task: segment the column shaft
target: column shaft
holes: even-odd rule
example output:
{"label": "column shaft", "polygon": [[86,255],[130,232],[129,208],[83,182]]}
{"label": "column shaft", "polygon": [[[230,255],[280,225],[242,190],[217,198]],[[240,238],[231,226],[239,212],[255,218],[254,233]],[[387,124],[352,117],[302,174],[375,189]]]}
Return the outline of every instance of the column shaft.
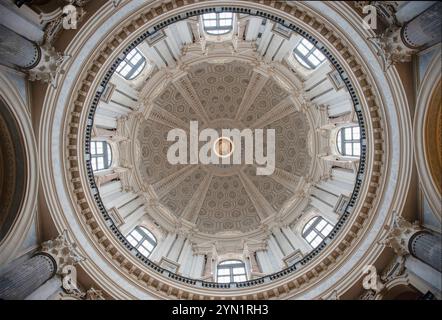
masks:
{"label": "column shaft", "polygon": [[22,300],[32,293],[48,280],[54,276],[57,268],[55,260],[47,254],[38,254],[19,266],[0,276],[0,299],[11,300]]}
{"label": "column shaft", "polygon": [[424,46],[429,46],[435,43],[440,42],[441,36],[441,13],[442,7],[441,3],[436,3],[431,7],[426,10],[421,14],[406,24],[402,29],[402,36],[404,43],[408,46],[412,48],[418,48]]}
{"label": "column shaft", "polygon": [[41,57],[41,51],[39,47],[34,43],[23,37],[11,30],[0,24],[0,63],[10,66],[16,66],[22,68],[31,69],[37,65]]}
{"label": "column shaft", "polygon": [[423,232],[418,232],[411,237],[409,243],[409,250],[411,254],[420,260],[429,265],[440,272],[442,272],[442,258],[441,254],[442,250],[442,239],[440,235],[436,235],[432,233],[425,231],[421,231]]}
{"label": "column shaft", "polygon": [[170,252],[169,252],[167,257],[172,260],[178,262],[178,258],[182,248],[185,239],[182,235],[178,235],[171,248]]}

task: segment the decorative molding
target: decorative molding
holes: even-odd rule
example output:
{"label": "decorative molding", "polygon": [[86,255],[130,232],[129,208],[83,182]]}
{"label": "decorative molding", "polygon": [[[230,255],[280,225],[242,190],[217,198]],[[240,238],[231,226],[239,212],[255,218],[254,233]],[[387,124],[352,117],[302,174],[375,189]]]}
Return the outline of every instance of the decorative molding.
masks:
{"label": "decorative molding", "polygon": [[67,266],[74,266],[80,262],[84,261],[86,259],[79,252],[76,244],[71,242],[68,238],[66,229],[61,234],[54,239],[43,242],[41,246],[41,252],[48,254],[53,258],[56,263],[57,269],[57,273],[62,273],[64,268]]}
{"label": "decorative molding", "polygon": [[349,197],[344,195],[345,194],[341,194],[338,199],[333,209],[333,211],[337,213],[339,215],[343,214],[345,212],[345,208],[346,208],[348,204],[350,199]]}
{"label": "decorative molding", "polygon": [[366,39],[370,41],[378,48],[378,53],[381,58],[383,65],[384,71],[387,71],[391,66],[399,63],[410,62],[413,54],[419,51],[406,46],[402,39],[401,32],[402,28],[400,26],[392,25],[385,30],[381,35],[373,37]]}
{"label": "decorative molding", "polygon": [[32,81],[40,80],[46,83],[50,83],[55,89],[56,85],[56,81],[55,79],[57,74],[63,74],[64,72],[61,66],[64,61],[71,56],[57,52],[56,52],[54,48],[48,44],[46,44],[41,47],[41,57],[37,65],[31,69],[27,71],[29,75],[29,80]]}
{"label": "decorative molding", "polygon": [[408,255],[410,253],[408,244],[411,237],[417,232],[422,230],[418,222],[411,223],[406,220],[402,217],[395,211],[393,218],[393,220],[387,232],[384,236],[379,242],[379,243],[384,245],[393,249],[397,255],[402,256]]}

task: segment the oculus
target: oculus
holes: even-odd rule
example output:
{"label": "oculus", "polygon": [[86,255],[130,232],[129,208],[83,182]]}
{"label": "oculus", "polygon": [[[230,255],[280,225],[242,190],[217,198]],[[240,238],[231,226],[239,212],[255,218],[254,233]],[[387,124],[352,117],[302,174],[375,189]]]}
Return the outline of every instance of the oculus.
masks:
{"label": "oculus", "polygon": [[230,157],[234,150],[234,146],[232,140],[226,137],[220,137],[215,141],[214,145],[213,150],[217,156],[223,158]]}

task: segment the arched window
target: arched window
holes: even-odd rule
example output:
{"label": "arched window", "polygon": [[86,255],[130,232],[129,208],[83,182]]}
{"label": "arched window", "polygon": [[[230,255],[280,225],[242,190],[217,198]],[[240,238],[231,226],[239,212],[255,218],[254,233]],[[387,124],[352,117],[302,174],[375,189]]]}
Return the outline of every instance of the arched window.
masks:
{"label": "arched window", "polygon": [[203,14],[203,24],[205,32],[209,34],[216,35],[220,35],[229,33],[233,28],[233,13],[229,12],[225,12],[221,13],[211,13]]}
{"label": "arched window", "polygon": [[337,146],[339,153],[345,156],[360,156],[360,130],[359,126],[355,126],[351,127],[346,127],[339,130],[337,137]]}
{"label": "arched window", "polygon": [[91,162],[93,170],[94,171],[102,170],[107,169],[109,168],[112,162],[112,154],[110,146],[107,142],[103,141],[91,141]]}
{"label": "arched window", "polygon": [[119,65],[116,70],[116,72],[126,79],[131,80],[138,76],[146,65],[146,60],[137,48],[135,48],[129,52],[125,58]]}
{"label": "arched window", "polygon": [[226,260],[218,264],[217,271],[217,282],[221,283],[240,282],[247,280],[246,273],[245,265],[242,261],[238,260]]}
{"label": "arched window", "polygon": [[320,65],[325,59],[325,57],[314,45],[304,38],[299,43],[294,50],[294,54],[296,58],[302,65],[308,69],[314,69]]}
{"label": "arched window", "polygon": [[302,235],[309,244],[314,248],[316,248],[331,231],[333,229],[333,225],[328,222],[324,219],[318,216],[316,216],[309,221],[304,227]]}
{"label": "arched window", "polygon": [[131,245],[137,249],[143,256],[148,257],[151,253],[155,247],[157,243],[155,236],[148,230],[144,227],[138,226],[127,236],[127,239]]}

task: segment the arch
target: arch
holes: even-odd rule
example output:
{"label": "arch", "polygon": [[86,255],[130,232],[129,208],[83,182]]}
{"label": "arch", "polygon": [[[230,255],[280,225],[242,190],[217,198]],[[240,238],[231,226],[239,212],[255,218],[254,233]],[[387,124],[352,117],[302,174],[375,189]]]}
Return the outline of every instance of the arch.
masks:
{"label": "arch", "polygon": [[224,283],[241,282],[247,280],[247,274],[245,264],[242,260],[236,260],[230,259],[232,260],[225,260],[218,263],[217,268],[217,275],[216,280],[220,283]]}
{"label": "arch", "polygon": [[[9,220],[5,229],[1,231],[0,244],[0,264],[5,264],[13,259],[28,235],[29,230],[34,221],[37,205],[37,192],[39,176],[36,145],[33,127],[28,108],[20,93],[17,89],[16,83],[12,83],[10,79],[0,72],[0,110],[0,114],[9,115],[7,119],[15,132],[14,137],[14,145],[20,149],[20,158],[16,161],[22,161],[21,167],[23,174],[20,193],[22,194],[19,200],[8,215],[7,220]],[[7,164],[8,170],[11,170],[11,165]],[[3,140],[5,136],[1,135]]]}
{"label": "arch", "polygon": [[418,300],[422,297],[422,293],[420,292],[415,288],[411,285],[407,283],[400,283],[387,288],[386,292],[382,294],[382,300]]}
{"label": "arch", "polygon": [[[415,151],[414,154],[417,168],[423,191],[431,209],[440,222],[442,219],[442,208],[440,198],[441,182],[434,173],[438,166],[438,152],[440,154],[440,144],[435,140],[440,139],[441,130],[440,126],[442,122],[441,117],[440,105],[441,67],[441,53],[439,52],[433,57],[421,82],[422,83],[418,93],[413,126]],[[438,139],[435,135],[439,135]]]}

